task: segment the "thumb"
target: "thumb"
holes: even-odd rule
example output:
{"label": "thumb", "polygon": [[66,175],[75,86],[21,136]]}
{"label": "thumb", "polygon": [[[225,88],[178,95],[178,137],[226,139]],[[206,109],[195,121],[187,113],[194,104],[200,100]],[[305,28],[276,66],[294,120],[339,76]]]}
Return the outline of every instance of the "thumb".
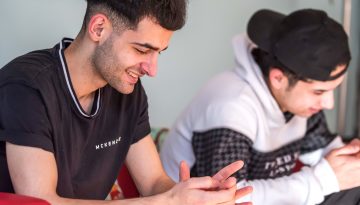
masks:
{"label": "thumb", "polygon": [[180,164],[179,180],[180,182],[188,180],[190,177],[190,171],[189,167],[185,161],[181,161]]}
{"label": "thumb", "polygon": [[360,146],[356,144],[348,144],[340,148],[336,149],[333,150],[332,154],[335,155],[351,155],[356,153],[360,151]]}
{"label": "thumb", "polygon": [[237,190],[235,194],[235,198],[236,200],[242,197],[243,197],[248,194],[252,193],[253,189],[254,188],[250,186],[246,186],[246,187],[241,188]]}

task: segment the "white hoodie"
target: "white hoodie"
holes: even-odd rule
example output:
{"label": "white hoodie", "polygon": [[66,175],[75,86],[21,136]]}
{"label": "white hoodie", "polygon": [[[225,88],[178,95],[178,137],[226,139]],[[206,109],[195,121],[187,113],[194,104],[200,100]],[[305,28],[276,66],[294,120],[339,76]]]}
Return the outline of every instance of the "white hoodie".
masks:
{"label": "white hoodie", "polygon": [[[178,168],[181,160],[185,160],[191,167],[196,162],[192,146],[193,132],[202,132],[218,128],[228,128],[244,135],[252,141],[252,148],[260,157],[270,155],[276,151],[287,153],[264,164],[264,168],[273,163],[277,163],[286,158],[297,158],[296,153],[292,153],[288,145],[303,138],[307,128],[307,118],[293,116],[289,122],[285,121],[284,114],[271,94],[263,78],[261,71],[252,56],[251,51],[255,46],[246,35],[238,35],[233,40],[236,59],[236,66],[234,70],[224,72],[216,76],[205,85],[179,118],[162,146],[161,157],[165,169],[171,178],[178,181]],[[302,168],[299,172],[286,176],[270,179],[258,179],[238,182],[238,188],[250,184],[253,188],[253,193],[246,197],[237,202],[252,201],[254,205],[289,204],[293,205],[314,204],[322,202],[325,196],[331,193],[339,191],[338,183],[335,175],[328,163],[323,157],[329,150],[344,145],[338,136],[326,147],[312,151],[299,157],[304,164],[311,165]]]}

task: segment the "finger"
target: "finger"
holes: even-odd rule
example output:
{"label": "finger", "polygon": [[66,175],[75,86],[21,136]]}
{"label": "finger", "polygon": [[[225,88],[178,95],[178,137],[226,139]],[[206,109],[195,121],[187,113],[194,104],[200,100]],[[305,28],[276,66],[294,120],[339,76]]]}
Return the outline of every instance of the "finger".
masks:
{"label": "finger", "polygon": [[236,203],[236,205],[252,205],[252,202],[243,202],[241,203]]}
{"label": "finger", "polygon": [[230,201],[232,202],[221,203],[217,205],[235,205],[233,204],[238,205],[252,205],[252,202],[245,202],[235,203],[234,201]]}
{"label": "finger", "polygon": [[238,205],[252,205],[252,202],[246,202],[236,203],[233,201],[230,202],[218,204],[221,205],[235,205],[233,204]]}
{"label": "finger", "polygon": [[252,202],[241,202],[237,203],[234,201],[229,201],[231,202],[221,203],[217,205],[235,205],[233,204],[238,205],[252,205]]}
{"label": "finger", "polygon": [[203,198],[203,201],[210,201],[212,205],[213,204],[230,204],[234,205],[235,203],[235,193],[236,189],[234,186],[234,188],[223,190],[208,191],[204,191],[204,193],[201,193],[201,197]]}
{"label": "finger", "polygon": [[194,177],[189,179],[185,182],[187,186],[187,188],[192,189],[200,189],[205,191],[206,190],[215,190],[215,188],[218,188],[220,184],[217,180],[215,180],[208,176],[204,177]]}
{"label": "finger", "polygon": [[180,168],[179,177],[180,181],[185,181],[189,179],[190,177],[190,171],[189,167],[185,161],[181,161],[180,164]]}
{"label": "finger", "polygon": [[228,189],[232,187],[236,186],[236,178],[234,177],[230,177],[224,181],[220,183],[219,189]]}
{"label": "finger", "polygon": [[242,197],[243,197],[248,194],[252,193],[253,189],[251,186],[248,186],[241,188],[237,190],[236,189],[235,198],[236,200]]}
{"label": "finger", "polygon": [[349,144],[347,145],[346,145],[340,148],[335,149],[330,153],[333,155],[349,155],[354,154],[360,151],[360,147],[359,145]]}
{"label": "finger", "polygon": [[218,172],[213,176],[213,179],[215,179],[219,181],[220,182],[227,179],[229,177],[237,171],[242,168],[244,164],[243,161],[236,161],[225,167]]}
{"label": "finger", "polygon": [[231,200],[233,201],[230,201],[222,203],[216,204],[219,205],[234,205],[235,204],[235,200]]}

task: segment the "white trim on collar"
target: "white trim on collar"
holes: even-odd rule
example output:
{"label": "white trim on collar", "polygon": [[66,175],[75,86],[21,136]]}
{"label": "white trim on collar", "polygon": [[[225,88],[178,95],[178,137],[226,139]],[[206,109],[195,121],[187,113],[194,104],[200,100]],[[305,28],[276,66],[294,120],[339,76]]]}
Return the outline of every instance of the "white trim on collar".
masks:
{"label": "white trim on collar", "polygon": [[65,38],[59,43],[60,47],[59,50],[58,50],[61,62],[62,68],[66,82],[69,93],[70,92],[72,99],[81,115],[88,118],[94,117],[98,112],[100,107],[101,90],[100,87],[97,91],[97,94],[95,94],[95,98],[97,95],[96,104],[96,109],[94,113],[90,115],[88,114],[84,111],[79,103],[77,98],[73,91],[71,81],[68,74],[65,62],[64,57],[62,52],[65,47],[64,44],[67,43],[71,43],[73,40],[66,38]]}

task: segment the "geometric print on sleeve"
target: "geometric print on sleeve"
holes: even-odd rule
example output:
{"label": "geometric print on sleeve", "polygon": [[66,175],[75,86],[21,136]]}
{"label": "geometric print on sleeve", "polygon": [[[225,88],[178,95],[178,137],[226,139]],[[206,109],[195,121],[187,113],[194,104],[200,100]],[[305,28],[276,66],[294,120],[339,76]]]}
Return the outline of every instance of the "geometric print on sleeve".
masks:
{"label": "geometric print on sleeve", "polygon": [[262,179],[275,178],[291,174],[300,153],[301,142],[297,141],[270,152],[261,152],[254,149],[252,147],[253,142],[246,136],[233,130],[226,128],[219,128],[200,133],[198,132],[193,133],[192,144],[195,157],[195,163],[191,169],[191,176],[211,176],[225,166],[237,160],[244,160],[244,167],[234,174],[237,180],[247,180]]}
{"label": "geometric print on sleeve", "polygon": [[218,172],[222,168],[231,163],[235,161],[240,160],[244,161],[244,167],[238,172],[233,175],[238,179],[242,179],[247,178],[247,170],[248,164],[250,160],[251,154],[252,141],[247,137],[237,132],[227,128],[217,128],[219,129],[214,129],[204,132],[194,132],[192,139],[192,144],[195,157],[196,158],[195,163],[191,169],[191,176],[211,176]]}
{"label": "geometric print on sleeve", "polygon": [[253,143],[250,138],[236,131],[226,128],[221,128],[213,129],[203,132],[193,132],[192,145],[195,157],[195,163],[191,169],[191,176],[212,176],[222,168],[231,163],[238,160],[244,161],[244,167],[233,175],[239,180],[248,180],[276,178],[289,175],[293,173],[293,169],[300,155],[309,152],[325,147],[333,140],[336,135],[330,133],[327,127],[325,117],[323,113],[319,112],[308,119],[306,135],[300,139],[283,146],[276,150],[268,152],[264,152],[256,150],[252,147]]}

